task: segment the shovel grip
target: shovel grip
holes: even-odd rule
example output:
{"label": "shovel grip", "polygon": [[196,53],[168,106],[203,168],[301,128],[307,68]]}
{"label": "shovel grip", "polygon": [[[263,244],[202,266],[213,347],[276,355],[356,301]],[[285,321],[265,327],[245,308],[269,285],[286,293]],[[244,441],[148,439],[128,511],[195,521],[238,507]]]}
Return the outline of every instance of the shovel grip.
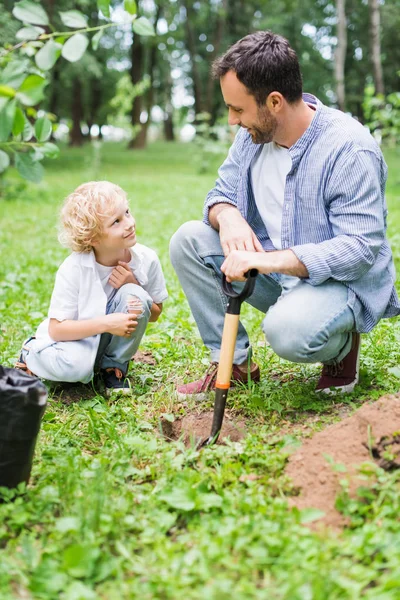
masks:
{"label": "shovel grip", "polygon": [[225,294],[229,298],[227,308],[227,314],[239,315],[242,302],[253,293],[258,273],[258,269],[251,269],[245,273],[246,281],[244,287],[240,292],[236,292],[230,282],[226,280],[225,274],[222,275],[222,288]]}

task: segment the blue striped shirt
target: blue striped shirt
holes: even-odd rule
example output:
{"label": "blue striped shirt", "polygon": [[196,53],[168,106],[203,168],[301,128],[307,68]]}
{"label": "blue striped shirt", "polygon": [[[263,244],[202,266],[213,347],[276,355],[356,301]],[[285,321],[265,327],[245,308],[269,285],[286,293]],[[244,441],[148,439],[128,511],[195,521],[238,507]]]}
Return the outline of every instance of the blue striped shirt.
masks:
{"label": "blue striped shirt", "polygon": [[[395,274],[391,249],[386,238],[386,223],[387,211],[385,197],[387,167],[379,147],[366,128],[349,116],[337,110],[328,108],[312,95],[304,94],[303,99],[317,110],[309,127],[289,150],[293,165],[287,176],[284,197],[281,240],[282,249],[291,249],[308,270],[309,277],[305,280],[315,287],[330,279],[342,282],[349,290],[349,305],[354,313],[357,331],[366,332],[371,330],[381,318],[393,317],[400,314],[400,303],[394,286]],[[227,158],[221,167],[215,187],[207,194],[204,210],[204,221],[209,224],[208,211],[216,203],[229,203],[237,207],[257,236],[266,252],[275,249],[257,209],[251,183],[251,165],[261,151],[262,145],[253,143],[250,134],[243,128],[238,131]]]}

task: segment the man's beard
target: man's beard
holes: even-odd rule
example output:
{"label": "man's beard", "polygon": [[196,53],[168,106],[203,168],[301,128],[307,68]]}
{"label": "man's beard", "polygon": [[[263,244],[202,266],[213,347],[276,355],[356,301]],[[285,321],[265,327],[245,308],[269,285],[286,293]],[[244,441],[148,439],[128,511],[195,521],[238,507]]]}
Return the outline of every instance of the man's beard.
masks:
{"label": "man's beard", "polygon": [[276,119],[270,113],[267,108],[258,108],[258,121],[257,126],[253,125],[251,128],[251,132],[249,132],[252,138],[253,143],[257,144],[261,144],[268,143],[272,142],[276,131],[277,127]]}

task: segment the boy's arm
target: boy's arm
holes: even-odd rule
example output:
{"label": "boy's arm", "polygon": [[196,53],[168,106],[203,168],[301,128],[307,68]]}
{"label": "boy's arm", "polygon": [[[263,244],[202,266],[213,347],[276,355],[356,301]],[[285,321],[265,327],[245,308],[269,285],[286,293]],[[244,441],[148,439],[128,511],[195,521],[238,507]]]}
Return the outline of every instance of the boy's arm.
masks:
{"label": "boy's arm", "polygon": [[94,319],[82,320],[68,320],[59,321],[54,318],[50,318],[49,325],[49,335],[55,341],[75,341],[90,337],[99,334],[108,333],[122,337],[129,337],[136,328],[138,323],[136,314],[124,313],[115,313],[106,315]]}
{"label": "boy's arm", "polygon": [[151,309],[151,313],[150,315],[149,322],[156,322],[161,314],[163,307],[163,303],[155,303],[153,302]]}

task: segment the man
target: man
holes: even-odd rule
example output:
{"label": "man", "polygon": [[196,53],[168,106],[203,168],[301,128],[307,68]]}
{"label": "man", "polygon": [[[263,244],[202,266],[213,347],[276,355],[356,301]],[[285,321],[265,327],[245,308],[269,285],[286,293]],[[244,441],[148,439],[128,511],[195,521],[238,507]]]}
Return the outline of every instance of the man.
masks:
{"label": "man", "polygon": [[[219,178],[205,201],[203,222],[192,221],[181,226],[171,240],[171,258],[204,342],[211,352],[211,367],[201,379],[178,387],[179,397],[200,395],[214,388],[226,303],[221,287],[221,271],[231,281],[242,281],[245,273],[253,267],[259,270],[255,291],[247,302],[266,314],[262,326],[270,346],[280,356],[292,362],[324,363],[317,390],[323,392],[351,392],[359,379],[360,333],[370,331],[380,319],[400,314],[400,305],[394,286],[395,274],[391,251],[385,235],[387,210],[384,196],[387,168],[378,145],[364,127],[348,115],[325,106],[314,96],[302,93],[302,81],[297,56],[284,38],[267,31],[248,35],[233,46],[213,64],[214,75],[219,78],[231,125],[241,126],[228,155],[219,172]],[[251,361],[249,338],[240,324],[234,360],[232,381],[260,380],[259,368]]]}

